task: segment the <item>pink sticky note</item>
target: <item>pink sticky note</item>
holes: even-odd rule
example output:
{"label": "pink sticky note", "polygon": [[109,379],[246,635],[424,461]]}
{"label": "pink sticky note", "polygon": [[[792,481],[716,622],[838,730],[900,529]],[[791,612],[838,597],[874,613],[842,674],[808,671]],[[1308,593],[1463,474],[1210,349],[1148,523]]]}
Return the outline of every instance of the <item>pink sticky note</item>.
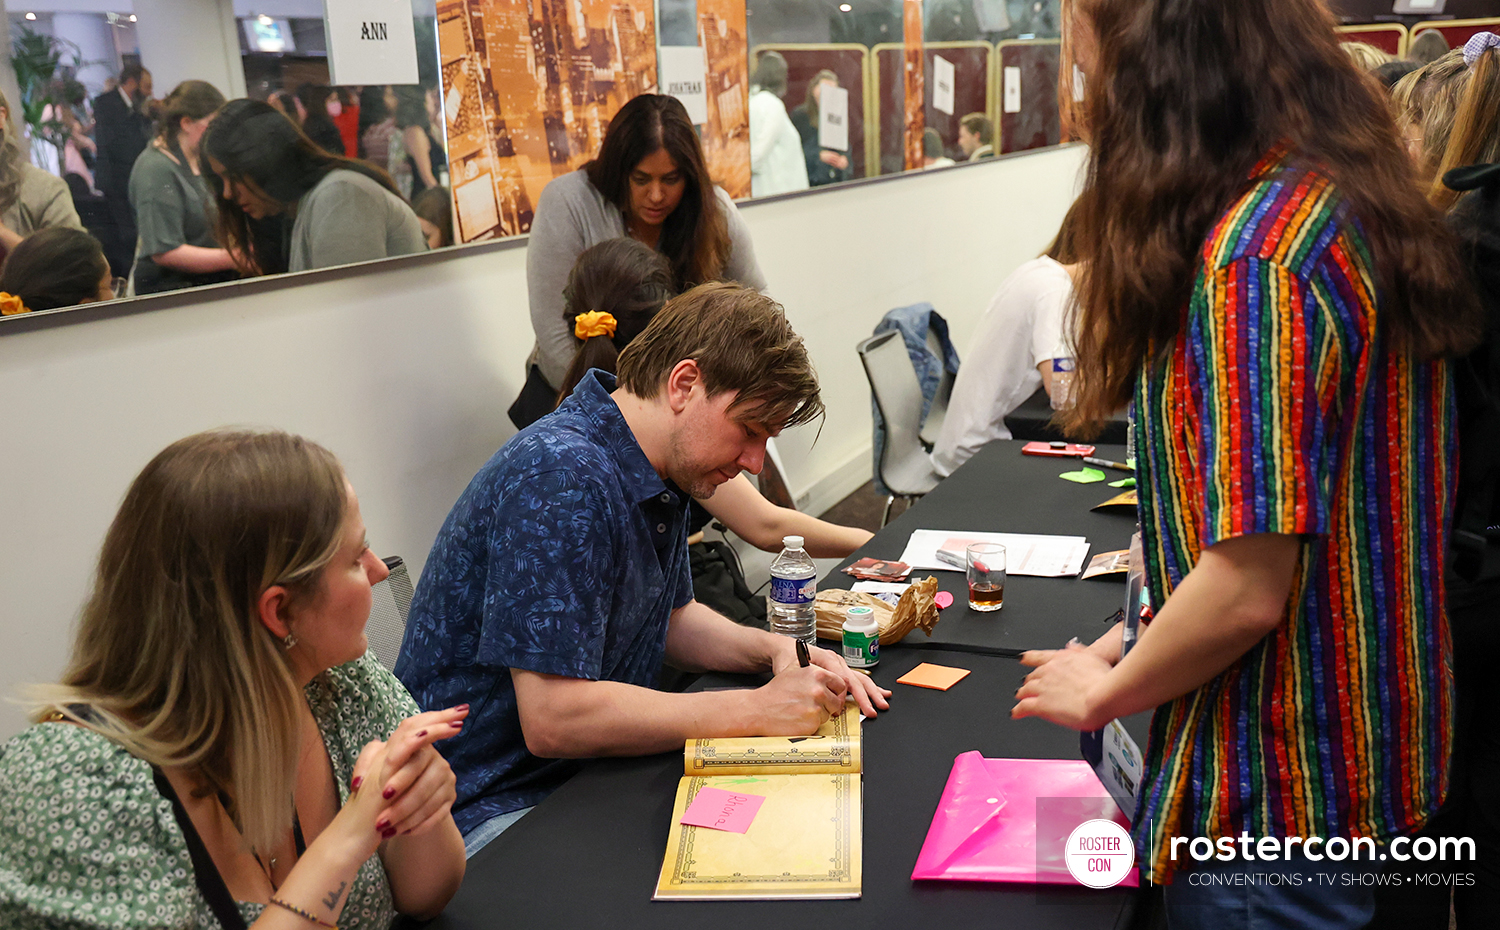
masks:
{"label": "pink sticky note", "polygon": [[681,823],[744,834],[747,831],[765,800],[765,796],[737,793],[706,787],[699,790],[681,818]]}
{"label": "pink sticky note", "polygon": [[940,591],[935,595],[934,600],[939,609],[944,609],[952,605],[954,601],[954,597],[950,592]]}

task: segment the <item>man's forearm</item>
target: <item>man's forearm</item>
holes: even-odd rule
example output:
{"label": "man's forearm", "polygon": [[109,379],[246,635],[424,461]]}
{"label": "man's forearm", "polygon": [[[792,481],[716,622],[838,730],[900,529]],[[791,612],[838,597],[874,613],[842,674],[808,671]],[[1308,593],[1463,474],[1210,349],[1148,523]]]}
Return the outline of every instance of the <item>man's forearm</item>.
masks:
{"label": "man's forearm", "polygon": [[782,651],[792,648],[790,642],[764,631],[737,624],[700,603],[693,601],[673,613],[670,623],[666,647],[667,660],[676,667],[691,671],[716,671],[738,673],[756,673],[770,671],[777,656]]}
{"label": "man's forearm", "polygon": [[617,682],[560,678],[512,670],[527,747],[533,754],[546,758],[578,758],[640,755],[681,749],[686,739],[722,736],[758,735],[760,720],[753,711],[749,691],[714,691],[690,693],[667,693]]}

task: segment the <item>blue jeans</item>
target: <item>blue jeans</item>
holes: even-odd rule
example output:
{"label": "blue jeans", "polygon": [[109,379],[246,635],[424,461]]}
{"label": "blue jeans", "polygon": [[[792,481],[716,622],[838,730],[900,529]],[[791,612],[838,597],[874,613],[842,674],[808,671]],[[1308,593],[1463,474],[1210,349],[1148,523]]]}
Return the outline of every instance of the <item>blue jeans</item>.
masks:
{"label": "blue jeans", "polygon": [[1314,862],[1299,855],[1288,861],[1190,862],[1164,890],[1169,930],[1353,930],[1367,926],[1374,914],[1374,886],[1365,882],[1384,871],[1379,862]]}
{"label": "blue jeans", "polygon": [[498,815],[476,826],[464,836],[466,859],[472,857],[532,809],[529,807]]}

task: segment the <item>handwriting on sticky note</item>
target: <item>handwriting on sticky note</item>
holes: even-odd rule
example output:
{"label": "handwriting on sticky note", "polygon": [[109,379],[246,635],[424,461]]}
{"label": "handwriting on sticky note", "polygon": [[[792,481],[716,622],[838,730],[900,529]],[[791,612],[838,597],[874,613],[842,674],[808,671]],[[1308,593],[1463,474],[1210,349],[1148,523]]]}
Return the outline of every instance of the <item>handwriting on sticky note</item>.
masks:
{"label": "handwriting on sticky note", "polygon": [[765,796],[732,792],[708,787],[700,789],[682,816],[680,823],[743,834],[747,831],[765,800]]}
{"label": "handwriting on sticky note", "polygon": [[903,676],[897,679],[897,683],[938,690],[945,691],[970,674],[969,670],[926,663],[921,663]]}

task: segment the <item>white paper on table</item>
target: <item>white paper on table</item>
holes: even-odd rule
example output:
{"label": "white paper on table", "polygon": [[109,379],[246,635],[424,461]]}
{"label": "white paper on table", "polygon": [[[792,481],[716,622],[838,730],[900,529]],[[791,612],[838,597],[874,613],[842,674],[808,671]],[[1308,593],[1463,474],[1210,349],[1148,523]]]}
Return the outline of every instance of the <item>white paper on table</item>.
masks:
{"label": "white paper on table", "polygon": [[955,92],[955,68],[953,63],[940,56],[934,56],[933,63],[934,86],[933,97],[933,106],[935,110],[950,115],[954,114]]}
{"label": "white paper on table", "polygon": [[700,45],[688,46],[661,46],[658,53],[660,81],[666,95],[673,96],[682,102],[692,123],[700,125],[708,122],[706,82],[706,62],[704,50]]}
{"label": "white paper on table", "polygon": [[1006,547],[1006,574],[1046,577],[1076,576],[1081,570],[1090,547],[1086,537],[1018,534],[918,529],[913,532],[900,560],[910,565],[913,570],[963,571],[938,559],[936,553],[941,548],[955,548],[960,551],[969,544],[979,542],[999,543]]}
{"label": "white paper on table", "polygon": [[904,582],[888,582],[866,581],[861,580],[855,583],[851,588],[854,592],[874,594],[892,594],[899,595],[904,593],[911,585]]}
{"label": "white paper on table", "polygon": [[819,94],[819,144],[821,148],[845,152],[849,151],[848,134],[848,89],[834,86],[826,80]]}
{"label": "white paper on table", "polygon": [[1003,113],[1020,113],[1022,104],[1021,89],[1022,69],[1018,67],[1004,67],[1003,72]]}

